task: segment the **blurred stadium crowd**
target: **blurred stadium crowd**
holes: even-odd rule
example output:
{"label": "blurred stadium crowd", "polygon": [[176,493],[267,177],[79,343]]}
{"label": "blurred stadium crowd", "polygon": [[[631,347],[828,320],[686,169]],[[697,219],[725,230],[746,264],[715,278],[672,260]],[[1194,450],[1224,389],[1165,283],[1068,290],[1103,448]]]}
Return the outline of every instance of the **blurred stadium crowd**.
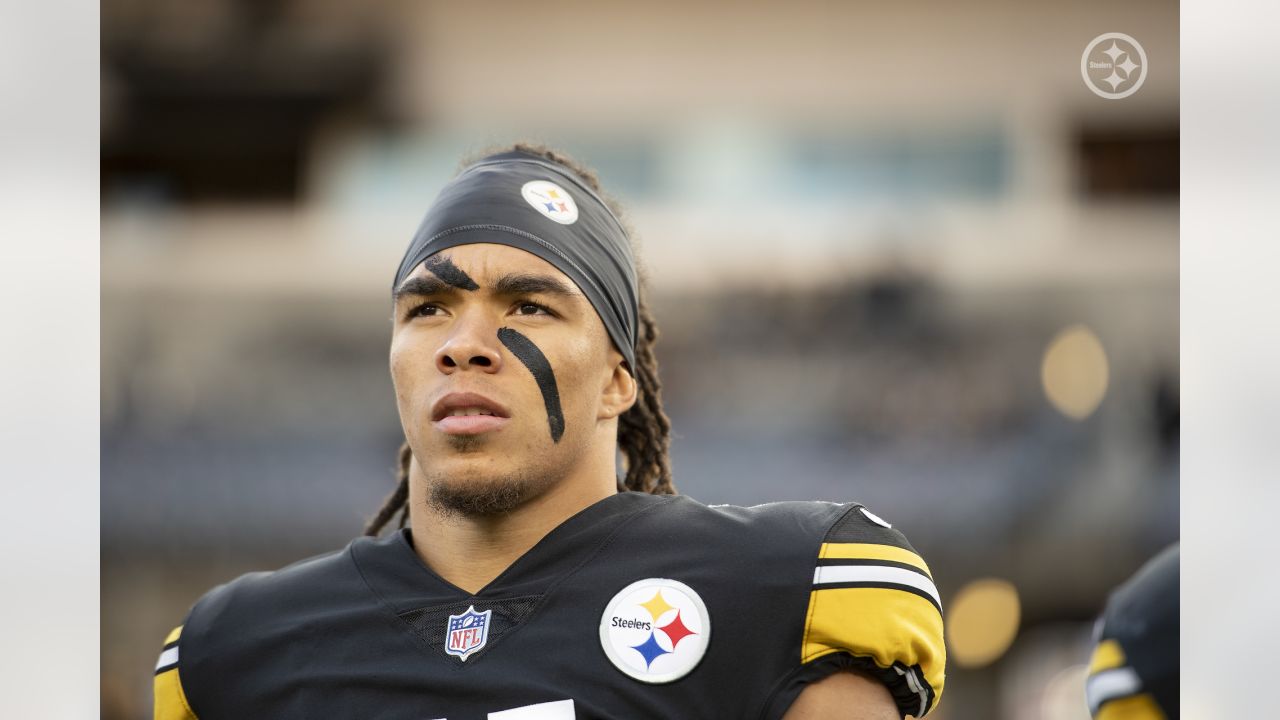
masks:
{"label": "blurred stadium crowd", "polygon": [[[517,138],[545,141],[594,166],[639,232],[656,315],[677,487],[704,502],[746,504],[785,499],[859,500],[905,531],[932,567],[947,608],[950,662],[941,718],[1081,719],[1089,630],[1109,590],[1178,535],[1178,7],[1167,3],[975,4],[709,3],[603,7],[590,3],[291,2],[110,0],[102,5],[102,717],[149,718],[151,666],[162,638],[203,591],[246,570],[268,569],[346,544],[391,488],[393,457],[401,438],[386,365],[392,273],[422,213],[464,156]],[[1095,35],[1120,29],[1142,41],[1152,69],[1142,91],[1120,102],[1098,99],[1080,82],[1080,52]]]}

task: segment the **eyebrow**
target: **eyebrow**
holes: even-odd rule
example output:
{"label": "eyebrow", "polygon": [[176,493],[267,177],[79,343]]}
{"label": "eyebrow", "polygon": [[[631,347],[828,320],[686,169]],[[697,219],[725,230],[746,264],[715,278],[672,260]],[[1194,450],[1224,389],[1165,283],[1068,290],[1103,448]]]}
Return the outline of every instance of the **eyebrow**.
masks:
{"label": "eyebrow", "polygon": [[[533,294],[544,294],[570,298],[580,297],[581,293],[562,281],[552,276],[535,274],[511,273],[498,278],[491,289],[494,294],[506,296]],[[427,296],[457,292],[456,288],[434,276],[420,276],[407,279],[394,291],[394,298],[397,302],[403,297],[412,295]]]}
{"label": "eyebrow", "polygon": [[502,295],[546,294],[568,298],[573,298],[582,295],[577,290],[557,278],[547,275],[512,273],[500,277],[495,283],[492,290],[495,294]]}
{"label": "eyebrow", "polygon": [[394,291],[394,300],[398,301],[405,296],[416,295],[435,295],[449,292],[455,289],[435,276],[420,277],[409,278]]}

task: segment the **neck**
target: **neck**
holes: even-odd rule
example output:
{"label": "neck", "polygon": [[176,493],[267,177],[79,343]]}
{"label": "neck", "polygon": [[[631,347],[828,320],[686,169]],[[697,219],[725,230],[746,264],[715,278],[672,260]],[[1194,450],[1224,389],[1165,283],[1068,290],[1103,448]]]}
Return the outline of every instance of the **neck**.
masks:
{"label": "neck", "polygon": [[555,528],[579,511],[618,491],[611,466],[606,474],[597,472],[580,479],[568,477],[510,512],[489,516],[464,516],[440,511],[426,501],[426,481],[415,459],[410,468],[410,526],[417,555],[443,579],[473,595],[487,585]]}

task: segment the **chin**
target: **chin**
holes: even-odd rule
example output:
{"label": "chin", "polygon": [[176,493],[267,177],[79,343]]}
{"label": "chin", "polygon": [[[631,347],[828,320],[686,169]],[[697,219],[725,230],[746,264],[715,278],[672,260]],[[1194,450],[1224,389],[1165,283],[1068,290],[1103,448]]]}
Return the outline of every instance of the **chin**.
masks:
{"label": "chin", "polygon": [[465,477],[451,472],[447,478],[438,478],[428,486],[428,502],[435,508],[448,514],[472,517],[485,517],[506,514],[518,508],[544,491],[546,486],[534,476],[520,474],[495,477],[491,474],[478,477]]}
{"label": "chin", "polygon": [[487,434],[479,434],[475,435],[445,435],[442,451],[450,455],[473,455],[482,456],[499,455],[497,449],[500,445],[494,436]]}

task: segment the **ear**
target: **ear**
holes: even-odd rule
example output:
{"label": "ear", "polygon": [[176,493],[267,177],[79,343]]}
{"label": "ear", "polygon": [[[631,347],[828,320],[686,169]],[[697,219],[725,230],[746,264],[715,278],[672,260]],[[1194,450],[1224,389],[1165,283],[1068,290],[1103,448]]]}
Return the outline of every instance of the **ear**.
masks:
{"label": "ear", "polygon": [[604,420],[618,417],[634,405],[638,397],[638,383],[622,357],[615,349],[611,349],[609,357],[612,370],[602,389],[598,420]]}

